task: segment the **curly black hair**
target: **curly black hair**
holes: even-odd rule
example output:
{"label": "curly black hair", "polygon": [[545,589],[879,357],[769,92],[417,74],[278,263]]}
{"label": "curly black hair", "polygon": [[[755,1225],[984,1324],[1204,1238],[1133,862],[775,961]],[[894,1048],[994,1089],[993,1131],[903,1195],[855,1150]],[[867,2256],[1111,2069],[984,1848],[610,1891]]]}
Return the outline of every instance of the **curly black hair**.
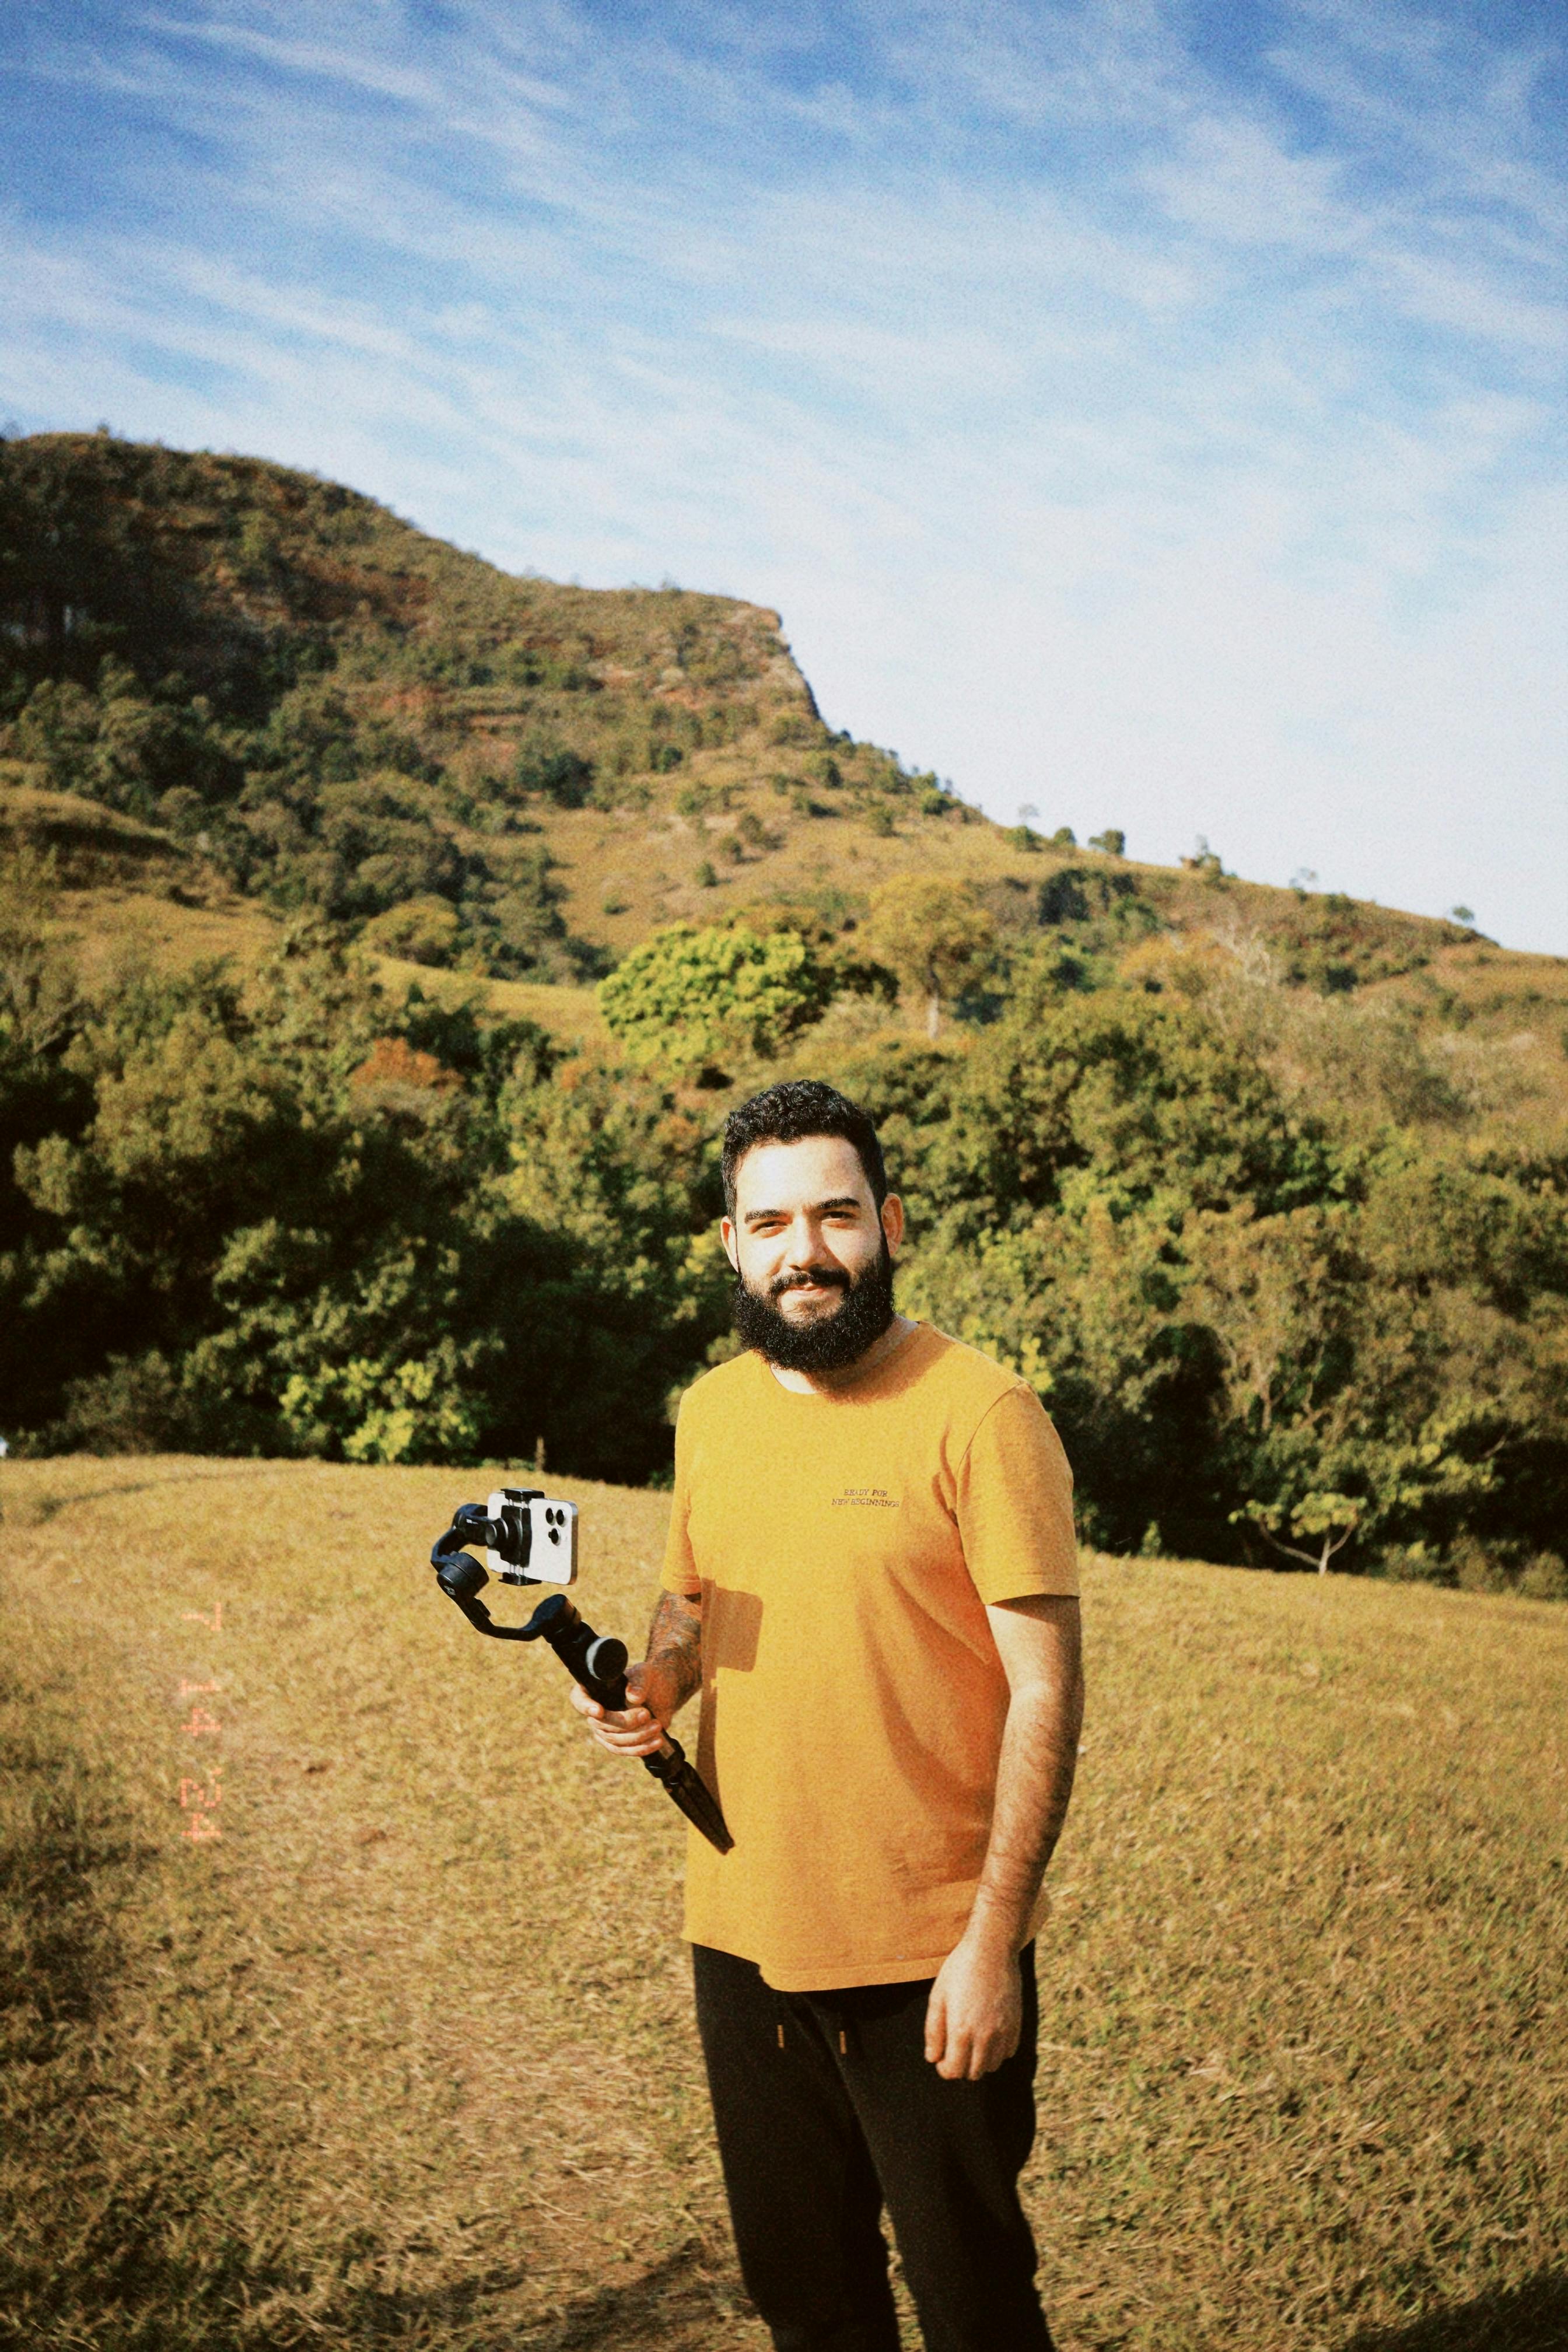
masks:
{"label": "curly black hair", "polygon": [[724,1128],[721,1171],[726,1213],[733,1219],[736,1201],[736,1171],[742,1157],[754,1147],[769,1142],[791,1142],[818,1136],[840,1137],[849,1142],[858,1153],[879,1212],[889,1190],[881,1147],[873,1122],[864,1110],[826,1082],[810,1079],[783,1081],[750,1097],[730,1113]]}

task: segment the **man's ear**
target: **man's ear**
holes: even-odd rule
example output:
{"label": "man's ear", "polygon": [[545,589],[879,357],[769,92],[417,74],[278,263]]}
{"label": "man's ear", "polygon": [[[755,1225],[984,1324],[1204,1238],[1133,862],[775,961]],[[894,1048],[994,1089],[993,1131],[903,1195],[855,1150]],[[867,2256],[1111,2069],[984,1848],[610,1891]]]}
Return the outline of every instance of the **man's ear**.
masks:
{"label": "man's ear", "polygon": [[727,1215],[721,1219],[721,1238],[732,1270],[738,1275],[740,1271],[735,1226]]}
{"label": "man's ear", "polygon": [[903,1206],[900,1196],[889,1193],[885,1197],[880,1213],[882,1227],[890,1254],[896,1254],[901,1244],[904,1232],[904,1218]]}

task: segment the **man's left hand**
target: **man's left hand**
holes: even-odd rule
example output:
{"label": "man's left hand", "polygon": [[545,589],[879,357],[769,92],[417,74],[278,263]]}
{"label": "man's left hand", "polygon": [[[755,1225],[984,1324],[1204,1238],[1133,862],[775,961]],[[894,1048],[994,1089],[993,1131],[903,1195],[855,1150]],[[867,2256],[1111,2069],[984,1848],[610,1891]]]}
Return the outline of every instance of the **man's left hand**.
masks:
{"label": "man's left hand", "polygon": [[1009,1946],[967,1934],[944,1962],[933,1983],[926,2017],[925,2055],[945,2080],[977,2080],[1000,2066],[1018,2047],[1022,2025],[1022,1990],[1018,1958]]}

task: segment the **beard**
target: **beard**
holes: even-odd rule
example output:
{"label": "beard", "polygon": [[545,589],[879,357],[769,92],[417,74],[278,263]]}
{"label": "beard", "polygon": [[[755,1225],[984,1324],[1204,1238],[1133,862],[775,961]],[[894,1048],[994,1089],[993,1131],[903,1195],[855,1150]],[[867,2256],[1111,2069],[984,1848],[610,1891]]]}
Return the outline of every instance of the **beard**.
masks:
{"label": "beard", "polygon": [[833,1311],[797,1324],[786,1318],[773,1302],[800,1285],[798,1277],[782,1277],[763,1294],[752,1289],[738,1274],[734,1278],[731,1301],[734,1328],[743,1344],[780,1369],[811,1372],[838,1371],[852,1366],[884,1333],[893,1320],[893,1264],[884,1235],[878,1259],[854,1280],[837,1269],[817,1269],[815,1281],[843,1291],[842,1303]]}

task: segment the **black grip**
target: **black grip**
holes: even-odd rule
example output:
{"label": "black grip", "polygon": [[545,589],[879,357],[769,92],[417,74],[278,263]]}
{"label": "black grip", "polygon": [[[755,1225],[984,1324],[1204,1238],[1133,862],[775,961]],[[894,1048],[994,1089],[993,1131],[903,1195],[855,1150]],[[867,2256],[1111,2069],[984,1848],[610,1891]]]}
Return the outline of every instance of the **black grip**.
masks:
{"label": "black grip", "polygon": [[[467,1543],[493,1542],[495,1528],[479,1505],[464,1505],[432,1549],[432,1561],[442,1586],[477,1631],[499,1639],[525,1642],[544,1639],[574,1679],[598,1705],[618,1712],[627,1705],[626,1645],[616,1638],[597,1635],[563,1592],[553,1593],[539,1604],[526,1626],[496,1626],[478,1595],[489,1580],[485,1570],[463,1548]],[[666,1730],[659,1752],[640,1757],[646,1770],[659,1781],[682,1813],[720,1853],[729,1853],[734,1843],[718,1802],[689,1762],[679,1743]]]}
{"label": "black grip", "polygon": [[[624,1644],[615,1638],[598,1636],[562,1592],[540,1603],[521,1638],[544,1639],[575,1680],[599,1705],[619,1711],[628,1700],[625,1677],[627,1654]],[[662,1750],[641,1758],[645,1769],[658,1780],[684,1814],[722,1853],[734,1844],[718,1804],[689,1763],[680,1744],[666,1730]]]}
{"label": "black grip", "polygon": [[527,1628],[531,1638],[543,1638],[577,1683],[601,1705],[618,1710],[626,1705],[625,1673],[628,1656],[625,1645],[612,1637],[602,1637],[584,1620],[564,1594],[553,1594],[539,1605]]}
{"label": "black grip", "polygon": [[584,1663],[592,1682],[594,1696],[600,1696],[600,1703],[618,1710],[626,1706],[627,1696],[625,1676],[629,1658],[626,1644],[615,1637],[601,1637],[592,1639],[586,1650]]}

